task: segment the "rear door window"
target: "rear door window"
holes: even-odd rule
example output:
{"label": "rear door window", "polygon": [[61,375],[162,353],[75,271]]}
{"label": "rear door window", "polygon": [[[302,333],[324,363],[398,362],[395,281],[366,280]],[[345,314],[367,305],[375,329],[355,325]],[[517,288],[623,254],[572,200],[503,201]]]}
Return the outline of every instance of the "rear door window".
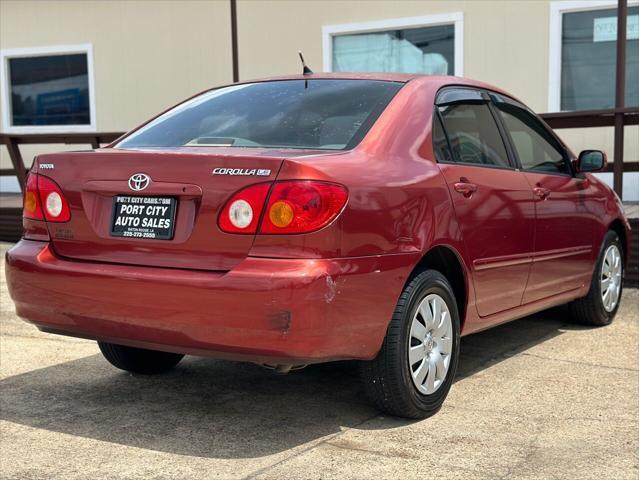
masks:
{"label": "rear door window", "polygon": [[494,118],[486,102],[477,102],[469,103],[459,102],[438,107],[448,139],[452,153],[452,160],[459,163],[483,166],[511,168],[505,146]]}

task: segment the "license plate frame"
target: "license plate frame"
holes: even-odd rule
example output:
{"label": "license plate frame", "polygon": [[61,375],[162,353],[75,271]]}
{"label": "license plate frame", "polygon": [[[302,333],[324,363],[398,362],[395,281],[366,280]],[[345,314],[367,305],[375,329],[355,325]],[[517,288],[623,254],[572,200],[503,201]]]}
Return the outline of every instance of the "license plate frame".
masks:
{"label": "license plate frame", "polygon": [[113,197],[112,212],[110,227],[110,233],[111,237],[146,239],[151,240],[173,240],[178,199],[172,197],[117,195]]}

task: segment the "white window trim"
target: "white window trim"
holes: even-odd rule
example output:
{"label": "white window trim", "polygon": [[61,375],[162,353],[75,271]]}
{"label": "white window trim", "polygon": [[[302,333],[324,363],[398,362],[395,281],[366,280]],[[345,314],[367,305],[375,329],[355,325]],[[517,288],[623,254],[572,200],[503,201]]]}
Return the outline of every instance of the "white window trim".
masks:
{"label": "white window trim", "polygon": [[[93,44],[80,44],[76,45],[69,45],[5,49],[0,50],[0,93],[3,105],[2,112],[3,130],[7,133],[62,133],[85,132],[96,132],[96,126],[95,89],[93,53]],[[82,53],[87,55],[87,66],[89,93],[90,125],[53,125],[31,126],[11,126],[11,112],[10,93],[8,73],[8,59],[15,58],[62,54],[74,54]]]}
{"label": "white window trim", "polygon": [[[548,89],[548,112],[559,112],[561,107],[561,76],[562,54],[562,22],[564,13],[591,11],[613,8],[617,8],[617,0],[562,0],[550,2],[549,47],[549,66]],[[628,2],[628,7],[639,5],[639,1],[632,0]]]}
{"label": "white window trim", "polygon": [[323,52],[323,68],[325,72],[332,72],[333,42],[332,37],[345,34],[379,32],[389,30],[447,25],[454,24],[454,49],[455,53],[454,64],[454,76],[463,76],[463,60],[464,56],[463,49],[463,12],[454,12],[427,16],[409,17],[357,23],[322,26]]}

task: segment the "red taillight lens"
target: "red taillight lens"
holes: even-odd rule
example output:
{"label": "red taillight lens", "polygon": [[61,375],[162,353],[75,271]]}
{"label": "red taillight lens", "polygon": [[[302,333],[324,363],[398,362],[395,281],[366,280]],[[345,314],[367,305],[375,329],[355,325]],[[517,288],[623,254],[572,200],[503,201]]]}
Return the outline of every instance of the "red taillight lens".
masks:
{"label": "red taillight lens", "polygon": [[52,179],[42,175],[37,175],[37,181],[40,204],[46,220],[50,222],[66,222],[70,220],[70,210],[69,205],[60,188]]}
{"label": "red taillight lens", "polygon": [[287,234],[308,233],[321,229],[335,219],[342,210],[348,198],[348,192],[344,186],[332,183],[317,181],[282,181],[275,183],[271,193],[263,220],[259,230],[260,234]]}
{"label": "red taillight lens", "polygon": [[250,186],[236,193],[226,204],[222,210],[218,218],[218,224],[220,229],[225,232],[229,233],[252,234],[256,233],[260,215],[270,187],[271,183],[263,183]]}
{"label": "red taillight lens", "polygon": [[[344,186],[329,182],[306,180],[294,180],[252,185],[236,193],[227,201],[218,218],[218,225],[221,230],[228,233],[255,234],[289,234],[309,233],[323,228],[336,218],[344,207],[348,198],[348,191]],[[264,205],[272,184],[273,186],[263,215]]]}
{"label": "red taillight lens", "polygon": [[27,176],[23,201],[23,217],[28,219],[37,220],[44,220],[44,218],[38,194],[37,183],[37,175],[32,173]]}

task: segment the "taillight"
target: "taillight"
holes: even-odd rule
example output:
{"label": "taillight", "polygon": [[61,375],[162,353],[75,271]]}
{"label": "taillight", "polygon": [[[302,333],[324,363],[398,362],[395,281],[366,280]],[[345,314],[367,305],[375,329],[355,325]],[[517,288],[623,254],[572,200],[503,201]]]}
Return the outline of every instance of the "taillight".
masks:
{"label": "taillight", "polygon": [[51,179],[42,175],[38,175],[38,189],[40,201],[44,212],[45,219],[50,222],[65,222],[70,220],[70,209],[68,203],[63,194],[59,186]]}
{"label": "taillight", "polygon": [[44,218],[38,194],[37,183],[37,174],[30,173],[27,178],[23,200],[23,217],[28,219],[37,220],[44,220]]}
{"label": "taillight", "polygon": [[[348,197],[348,192],[344,186],[329,182],[306,180],[292,180],[252,185],[234,194],[225,205],[218,218],[218,224],[221,230],[228,233],[261,234],[291,234],[308,233],[321,229],[335,219],[344,207]],[[265,210],[264,206],[271,185],[273,185]]]}
{"label": "taillight", "polygon": [[271,192],[265,214],[260,227],[259,232],[263,234],[289,234],[308,233],[321,229],[335,219],[342,210],[348,198],[348,192],[344,186],[326,182],[310,181],[286,181],[276,182]]}
{"label": "taillight", "polygon": [[32,173],[28,177],[26,182],[23,206],[23,214],[24,218],[35,220],[44,220],[52,222],[67,222],[70,218],[70,210],[69,205],[58,185],[48,177]]}
{"label": "taillight", "polygon": [[218,218],[218,224],[221,230],[228,233],[252,234],[256,233],[260,215],[270,187],[271,183],[263,183],[250,186],[236,193],[226,204],[222,210]]}

